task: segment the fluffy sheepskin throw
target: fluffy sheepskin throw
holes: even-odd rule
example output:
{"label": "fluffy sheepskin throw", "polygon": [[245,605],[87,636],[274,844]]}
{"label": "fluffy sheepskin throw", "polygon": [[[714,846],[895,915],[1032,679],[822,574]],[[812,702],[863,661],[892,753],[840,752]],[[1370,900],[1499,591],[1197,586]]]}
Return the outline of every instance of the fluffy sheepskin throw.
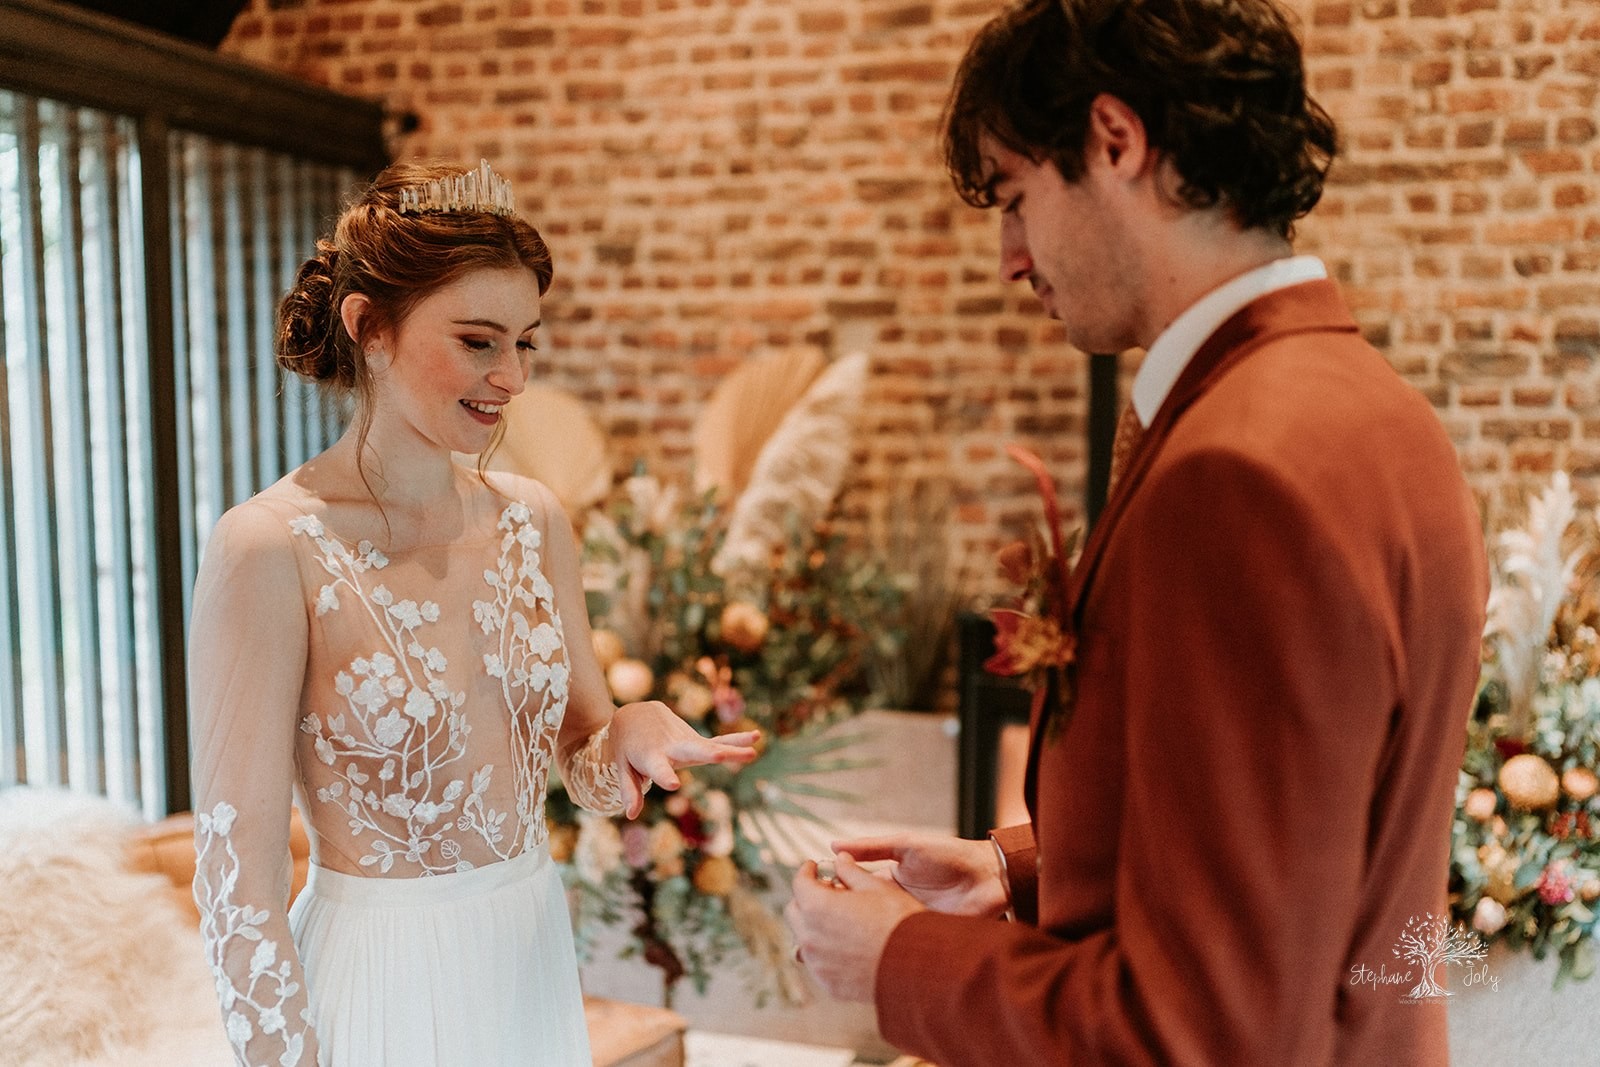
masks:
{"label": "fluffy sheepskin throw", "polygon": [[157,1067],[216,1067],[232,1062],[199,935],[173,904],[168,883],[159,875],[133,873],[125,867],[128,841],[140,824],[133,814],[106,800],[53,789],[22,787],[0,791],[0,1042],[0,1067]]}

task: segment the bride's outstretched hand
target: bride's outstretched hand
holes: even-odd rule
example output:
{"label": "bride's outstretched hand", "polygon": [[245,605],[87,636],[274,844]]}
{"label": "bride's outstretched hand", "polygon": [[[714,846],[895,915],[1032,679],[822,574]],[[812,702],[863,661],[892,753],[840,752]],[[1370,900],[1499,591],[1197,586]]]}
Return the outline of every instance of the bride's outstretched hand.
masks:
{"label": "bride's outstretched hand", "polygon": [[613,718],[610,737],[619,770],[625,811],[628,818],[636,818],[642,810],[644,794],[652,781],[666,790],[677,789],[680,783],[676,769],[708,764],[747,764],[757,757],[756,743],[761,735],[759,731],[732,733],[708,738],[698,732],[661,701],[648,701],[622,706]]}

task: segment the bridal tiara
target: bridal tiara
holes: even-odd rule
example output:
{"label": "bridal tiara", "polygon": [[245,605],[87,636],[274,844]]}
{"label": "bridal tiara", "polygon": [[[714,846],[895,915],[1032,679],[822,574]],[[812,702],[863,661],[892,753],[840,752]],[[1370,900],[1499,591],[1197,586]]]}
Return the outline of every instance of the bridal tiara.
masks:
{"label": "bridal tiara", "polygon": [[487,160],[481,160],[476,170],[449,177],[431,180],[402,188],[399,193],[399,213],[404,214],[417,214],[429,212],[468,212],[479,211],[505,216],[516,215],[510,182],[494,172]]}

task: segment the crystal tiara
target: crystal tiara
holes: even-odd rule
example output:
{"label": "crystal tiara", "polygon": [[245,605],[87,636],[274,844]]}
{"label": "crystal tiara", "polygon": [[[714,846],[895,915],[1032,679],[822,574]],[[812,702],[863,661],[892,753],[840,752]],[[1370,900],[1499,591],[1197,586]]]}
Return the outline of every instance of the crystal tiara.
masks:
{"label": "crystal tiara", "polygon": [[493,171],[487,160],[480,160],[479,168],[459,175],[432,180],[402,188],[399,193],[399,211],[403,214],[418,214],[428,212],[484,212],[505,216],[516,215],[510,182]]}

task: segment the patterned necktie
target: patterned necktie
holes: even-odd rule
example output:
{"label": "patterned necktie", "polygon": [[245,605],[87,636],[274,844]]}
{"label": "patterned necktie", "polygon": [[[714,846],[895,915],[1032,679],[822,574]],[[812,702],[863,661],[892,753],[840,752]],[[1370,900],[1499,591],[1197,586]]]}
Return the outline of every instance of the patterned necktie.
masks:
{"label": "patterned necktie", "polygon": [[1118,422],[1114,439],[1107,494],[1108,498],[1115,490],[1128,460],[1137,448],[1146,429],[1131,402],[1124,407]]}

